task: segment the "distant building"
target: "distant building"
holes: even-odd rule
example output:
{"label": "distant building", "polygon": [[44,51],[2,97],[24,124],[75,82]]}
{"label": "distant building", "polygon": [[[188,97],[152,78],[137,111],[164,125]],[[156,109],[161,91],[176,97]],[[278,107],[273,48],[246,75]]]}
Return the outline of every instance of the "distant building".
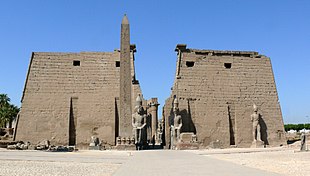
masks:
{"label": "distant building", "polygon": [[305,129],[305,128],[301,130],[298,131],[301,133],[306,133],[306,134],[310,133],[310,129]]}
{"label": "distant building", "polygon": [[296,134],[298,132],[296,130],[290,129],[290,130],[286,132],[289,134]]}

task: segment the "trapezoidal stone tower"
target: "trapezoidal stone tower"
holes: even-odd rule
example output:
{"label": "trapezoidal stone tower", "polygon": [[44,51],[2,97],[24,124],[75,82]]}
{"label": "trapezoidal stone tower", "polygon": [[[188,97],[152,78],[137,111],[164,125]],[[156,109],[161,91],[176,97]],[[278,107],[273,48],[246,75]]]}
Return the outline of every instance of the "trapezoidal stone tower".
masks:
{"label": "trapezoidal stone tower", "polygon": [[[253,142],[253,123],[250,116],[253,112],[253,104],[256,104],[258,108],[260,137],[264,144],[268,146],[278,146],[286,143],[283,121],[270,59],[255,52],[187,49],[185,44],[179,44],[176,48],[178,55],[175,79],[170,98],[166,100],[163,114],[165,121],[165,131],[166,147],[172,147],[171,136],[171,126],[173,126],[173,102],[176,97],[179,103],[179,110],[182,117],[181,141],[190,141],[196,143],[202,148],[207,147],[221,148],[233,146],[242,147],[250,147]],[[187,134],[192,134],[189,139],[182,139],[182,133]]]}
{"label": "trapezoidal stone tower", "polygon": [[136,50],[135,45],[130,45],[129,37],[129,24],[126,15],[123,19],[121,27],[121,50],[116,50],[113,52],[82,52],[78,53],[34,52],[31,57],[23,93],[21,109],[17,124],[15,135],[15,140],[28,141],[35,145],[44,140],[49,140],[52,145],[74,145],[81,149],[87,149],[90,142],[91,136],[98,137],[107,147],[116,145],[116,137],[132,137],[131,110],[135,105],[135,100],[130,97],[136,97],[140,95],[145,106],[147,102],[143,98],[139,83],[136,79],[134,68],[134,54]]}

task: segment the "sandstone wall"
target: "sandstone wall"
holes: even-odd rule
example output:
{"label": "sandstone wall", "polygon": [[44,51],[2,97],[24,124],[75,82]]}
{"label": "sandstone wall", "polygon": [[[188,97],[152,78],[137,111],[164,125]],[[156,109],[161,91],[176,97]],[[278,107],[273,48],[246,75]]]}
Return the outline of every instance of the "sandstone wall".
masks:
{"label": "sandstone wall", "polygon": [[[69,135],[76,134],[76,143],[78,147],[85,147],[89,145],[91,135],[98,136],[100,140],[106,141],[108,144],[115,145],[115,138],[118,134],[117,125],[117,114],[119,114],[117,107],[119,96],[119,89],[120,67],[117,66],[120,56],[118,51],[113,52],[93,52],[71,53],[33,53],[23,94],[21,111],[16,134],[16,140],[28,141],[35,143],[44,140],[50,140],[53,145],[69,145]],[[75,134],[69,132],[70,120],[71,116],[71,125],[75,123]],[[141,93],[139,85],[135,85],[133,89],[133,94]],[[79,61],[80,65],[74,66]]]}
{"label": "sandstone wall", "polygon": [[210,146],[216,141],[223,147],[228,147],[232,145],[240,147],[249,147],[253,141],[252,136],[252,124],[250,116],[253,112],[253,102],[259,107],[259,112],[262,116],[262,137],[265,142],[272,146],[277,146],[281,144],[285,144],[284,127],[270,59],[255,52],[243,52],[206,50],[184,49],[178,53],[182,54],[178,56],[176,76],[171,96],[167,99],[164,107],[166,142],[169,146],[170,130],[169,126],[172,124],[173,113],[172,112],[172,104],[175,94],[179,100],[183,123],[182,132],[193,132],[197,134],[197,137],[202,147]]}

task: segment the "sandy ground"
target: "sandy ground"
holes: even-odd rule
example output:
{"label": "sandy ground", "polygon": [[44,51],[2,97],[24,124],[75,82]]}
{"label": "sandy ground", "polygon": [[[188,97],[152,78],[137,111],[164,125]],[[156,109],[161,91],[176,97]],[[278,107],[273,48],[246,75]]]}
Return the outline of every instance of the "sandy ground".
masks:
{"label": "sandy ground", "polygon": [[61,175],[70,176],[92,176],[98,175],[103,176],[112,175],[123,163],[127,161],[130,156],[128,152],[105,151],[103,152],[97,151],[95,152],[91,151],[69,152],[56,152],[30,151],[12,151],[0,149],[0,176],[8,176],[27,175],[40,176],[44,175],[51,176]]}
{"label": "sandy ground", "polygon": [[230,149],[207,151],[197,151],[196,153],[201,155],[231,162],[249,167],[255,168],[267,171],[278,173],[282,175],[293,176],[310,176],[310,151],[305,152],[301,152],[296,148],[274,148],[270,149]]}
{"label": "sandy ground", "polygon": [[48,162],[28,161],[0,161],[1,168],[0,173],[1,176],[26,175],[44,175],[49,176],[58,175],[77,176],[94,175],[98,175],[107,176],[112,174],[120,165],[114,164],[86,163],[68,162]]}
{"label": "sandy ground", "polygon": [[[11,151],[4,149],[0,149],[0,176],[27,175],[66,175],[70,176],[87,175],[111,175],[134,155],[135,155],[135,151],[131,152],[127,151],[84,151],[63,153],[59,152],[25,151]],[[285,147],[283,148],[251,149],[223,149],[203,150],[187,151],[189,152],[204,156],[227,161],[245,166],[259,169],[277,173],[284,175],[305,176],[310,176],[310,151],[306,152],[299,152],[297,148],[291,148]]]}
{"label": "sandy ground", "polygon": [[282,174],[292,176],[310,176],[310,152],[301,152],[295,153],[292,151],[274,151],[272,152],[246,153],[232,154],[221,154],[210,156],[212,157],[228,161],[242,165],[250,167]]}

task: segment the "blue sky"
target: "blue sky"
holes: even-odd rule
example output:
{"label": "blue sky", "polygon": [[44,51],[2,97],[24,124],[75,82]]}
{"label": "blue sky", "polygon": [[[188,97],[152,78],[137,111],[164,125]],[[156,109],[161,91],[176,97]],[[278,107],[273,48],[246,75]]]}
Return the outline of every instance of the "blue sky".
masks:
{"label": "blue sky", "polygon": [[140,82],[145,98],[158,97],[161,105],[170,94],[170,89],[173,83],[176,63],[176,54],[174,50],[177,43],[186,43],[189,48],[228,50],[252,50],[271,57],[278,92],[284,120],[285,123],[301,123],[310,122],[310,61],[309,57],[310,37],[310,1],[304,0],[293,1],[285,0],[262,0],[258,1],[240,0],[220,0],[216,1],[200,0],[193,1],[171,0],[134,0],[130,1],[104,0],[52,0],[48,1],[36,0],[12,0],[0,2],[0,92],[8,94],[14,104],[20,106],[20,101],[28,67],[30,56],[32,51],[67,52],[94,51],[112,51],[120,46],[120,25],[123,14],[127,13],[131,26],[131,43],[137,44],[136,63],[137,78]]}

